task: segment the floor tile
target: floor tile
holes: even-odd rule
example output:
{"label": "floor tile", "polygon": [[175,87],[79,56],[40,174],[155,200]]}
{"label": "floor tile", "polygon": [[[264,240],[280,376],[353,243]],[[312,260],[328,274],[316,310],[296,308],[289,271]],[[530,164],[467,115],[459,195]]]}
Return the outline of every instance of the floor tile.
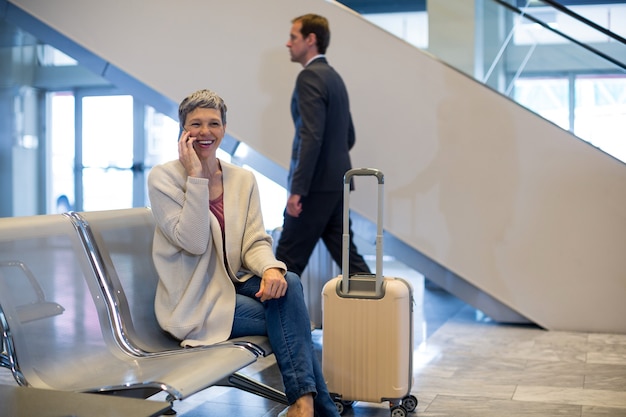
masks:
{"label": "floor tile", "polygon": [[598,407],[600,406],[582,406],[582,417],[626,417],[626,409],[624,408]]}
{"label": "floor tile", "polygon": [[591,389],[596,389],[618,391],[626,392],[626,365],[585,364],[585,373],[584,388]]}
{"label": "floor tile", "polygon": [[598,349],[587,353],[587,362],[591,363],[602,364],[608,364],[626,366],[626,345],[616,345],[620,347],[618,350],[612,347],[607,346],[606,348],[602,349]]}
{"label": "floor tile", "polygon": [[515,401],[524,401],[541,402],[549,404],[565,404],[595,406],[626,408],[626,392],[603,390],[579,389],[542,386],[518,386],[513,397]]}

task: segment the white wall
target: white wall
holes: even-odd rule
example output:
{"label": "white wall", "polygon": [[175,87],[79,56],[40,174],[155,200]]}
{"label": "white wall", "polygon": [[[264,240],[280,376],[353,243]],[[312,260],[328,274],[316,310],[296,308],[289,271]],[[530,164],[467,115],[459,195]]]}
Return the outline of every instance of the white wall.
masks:
{"label": "white wall", "polygon": [[[333,34],[328,59],[344,77],[350,93],[358,140],[353,156],[354,165],[380,168],[386,175],[385,229],[541,326],[552,329],[626,333],[626,209],[626,166],[416,49],[334,3],[319,0],[225,1],[153,1],[13,0],[9,1],[158,91],[177,101],[196,89],[208,87],[223,95],[229,107],[229,132],[286,168],[293,131],[289,115],[289,98],[299,67],[291,62],[285,45],[292,17],[311,11],[329,16]],[[358,185],[359,189],[352,200],[355,209],[370,219],[376,218],[368,184]]]}

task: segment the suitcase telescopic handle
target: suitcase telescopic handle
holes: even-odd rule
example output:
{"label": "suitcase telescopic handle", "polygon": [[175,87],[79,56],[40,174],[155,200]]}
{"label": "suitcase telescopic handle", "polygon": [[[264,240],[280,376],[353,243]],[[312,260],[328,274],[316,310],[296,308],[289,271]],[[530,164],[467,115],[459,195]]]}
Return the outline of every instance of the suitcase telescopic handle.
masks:
{"label": "suitcase telescopic handle", "polygon": [[382,297],[383,292],[382,285],[383,281],[382,266],[383,240],[383,206],[384,174],[380,170],[372,168],[356,168],[347,171],[344,176],[344,199],[343,226],[342,245],[343,249],[342,264],[342,277],[341,292],[347,295],[350,289],[349,264],[349,247],[350,243],[349,228],[349,209],[350,187],[351,181],[354,176],[376,176],[378,183],[377,231],[376,240],[376,254],[375,297]]}

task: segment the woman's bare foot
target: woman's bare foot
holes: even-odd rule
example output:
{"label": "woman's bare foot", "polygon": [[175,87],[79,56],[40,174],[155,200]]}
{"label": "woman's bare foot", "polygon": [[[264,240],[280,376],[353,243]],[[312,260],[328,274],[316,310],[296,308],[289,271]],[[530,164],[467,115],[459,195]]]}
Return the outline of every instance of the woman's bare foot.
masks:
{"label": "woman's bare foot", "polygon": [[293,404],[289,406],[287,417],[313,417],[314,415],[313,394],[307,394],[297,399]]}

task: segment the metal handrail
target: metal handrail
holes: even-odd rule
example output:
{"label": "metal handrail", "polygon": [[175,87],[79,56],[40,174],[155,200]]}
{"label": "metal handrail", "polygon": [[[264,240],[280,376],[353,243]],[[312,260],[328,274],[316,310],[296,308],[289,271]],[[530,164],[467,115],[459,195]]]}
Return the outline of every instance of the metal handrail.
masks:
{"label": "metal handrail", "polygon": [[[541,20],[514,6],[503,0],[491,0],[496,3],[520,15],[529,20],[558,35],[583,48],[608,61],[626,71],[626,64],[589,45],[559,31]],[[614,35],[619,38],[619,35]]]}

